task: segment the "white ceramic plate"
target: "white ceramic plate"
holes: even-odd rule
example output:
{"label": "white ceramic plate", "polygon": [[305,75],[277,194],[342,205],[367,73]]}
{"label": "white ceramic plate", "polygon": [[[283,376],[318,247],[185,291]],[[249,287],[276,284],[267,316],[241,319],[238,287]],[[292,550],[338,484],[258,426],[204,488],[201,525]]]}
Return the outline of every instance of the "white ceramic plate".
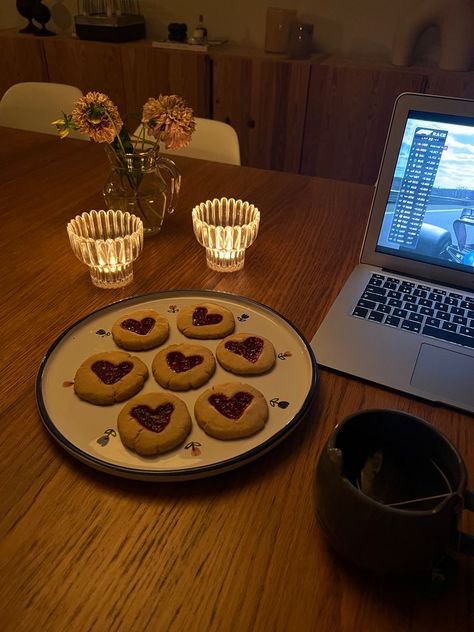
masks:
{"label": "white ceramic plate", "polygon": [[[114,303],[93,313],[79,321],[60,336],[50,348],[40,366],[36,382],[36,397],[42,419],[48,431],[69,452],[83,462],[97,469],[128,478],[162,481],[201,478],[236,468],[260,456],[285,438],[301,420],[308,408],[316,389],[317,373],[316,361],[308,343],[289,321],[266,306],[236,295],[198,290],[178,290],[135,297]],[[220,304],[233,311],[237,331],[263,335],[273,343],[277,355],[276,366],[266,374],[258,376],[236,376],[226,371],[217,363],[216,372],[209,382],[196,390],[174,393],[186,402],[193,421],[192,431],[183,445],[168,453],[157,457],[143,457],[124,447],[117,432],[117,417],[125,402],[107,406],[97,406],[81,400],[74,394],[73,383],[76,370],[87,357],[98,352],[118,350],[110,333],[112,325],[119,317],[133,309],[151,308],[166,316],[170,324],[170,335],[165,345],[189,341],[176,328],[176,315],[183,306],[206,301]],[[207,436],[194,420],[194,402],[202,391],[212,385],[236,380],[249,383],[262,392],[269,403],[269,419],[264,429],[249,438],[230,441],[223,441]],[[150,369],[150,375],[141,393],[164,390],[154,381],[150,365],[158,349],[147,351],[132,352],[143,360]],[[220,340],[195,340],[199,344],[207,345],[214,353]]]}

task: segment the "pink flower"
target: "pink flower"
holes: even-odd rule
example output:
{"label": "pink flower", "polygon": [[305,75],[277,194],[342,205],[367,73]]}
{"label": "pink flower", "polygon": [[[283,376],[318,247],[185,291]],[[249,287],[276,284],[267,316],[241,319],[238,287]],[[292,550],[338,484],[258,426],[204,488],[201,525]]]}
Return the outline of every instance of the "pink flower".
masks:
{"label": "pink flower", "polygon": [[112,143],[122,128],[123,123],[117,108],[107,95],[97,92],[90,92],[77,101],[72,111],[71,116],[72,121],[80,132],[88,136],[96,142],[103,143]]}
{"label": "pink flower", "polygon": [[186,105],[185,101],[177,95],[161,96],[157,99],[149,98],[143,109],[142,123],[147,129],[149,135],[164,143],[167,149],[179,149],[188,145],[195,128],[195,123],[192,109]]}

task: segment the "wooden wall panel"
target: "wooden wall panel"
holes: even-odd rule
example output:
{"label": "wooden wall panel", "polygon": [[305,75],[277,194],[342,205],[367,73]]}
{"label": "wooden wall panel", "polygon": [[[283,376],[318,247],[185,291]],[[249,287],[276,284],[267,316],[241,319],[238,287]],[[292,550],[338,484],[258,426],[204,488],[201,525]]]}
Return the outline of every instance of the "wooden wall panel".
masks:
{"label": "wooden wall panel", "polygon": [[48,81],[48,77],[47,70],[42,50],[41,39],[27,34],[21,34],[14,31],[4,31],[0,33],[0,60],[2,60],[0,76],[0,99],[8,87],[16,83],[28,81]]}
{"label": "wooden wall panel", "polygon": [[243,164],[259,167],[298,172],[300,163],[310,67],[309,63],[299,62],[275,61],[257,58],[217,55],[213,59],[213,117],[231,124],[236,130],[239,136]]}
{"label": "wooden wall panel", "polygon": [[206,55],[198,52],[173,50],[174,51],[162,50],[139,44],[122,46],[121,50],[122,66],[127,86],[126,94],[127,112],[141,112],[143,105],[149,97],[157,97],[161,94],[177,94],[183,97],[193,109],[196,116],[210,118],[210,84],[209,61]]}
{"label": "wooden wall panel", "polygon": [[395,99],[400,93],[408,91],[422,92],[426,82],[424,74],[387,69],[362,68],[346,66],[339,67],[324,63],[312,66],[304,138],[301,172],[305,174],[372,184],[376,181]]}
{"label": "wooden wall panel", "polygon": [[50,81],[75,85],[84,92],[97,91],[107,94],[117,106],[122,116],[126,114],[126,106],[124,82],[124,77],[120,53],[121,44],[115,44],[87,41],[70,38],[45,38],[43,43]]}

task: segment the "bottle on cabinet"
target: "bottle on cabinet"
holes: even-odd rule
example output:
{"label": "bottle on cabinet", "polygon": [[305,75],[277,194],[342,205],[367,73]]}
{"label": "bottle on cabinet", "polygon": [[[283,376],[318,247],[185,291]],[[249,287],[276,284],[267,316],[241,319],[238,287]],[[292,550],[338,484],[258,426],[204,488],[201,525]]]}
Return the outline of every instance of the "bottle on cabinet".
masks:
{"label": "bottle on cabinet", "polygon": [[203,44],[207,43],[208,39],[207,29],[204,24],[203,15],[199,15],[199,21],[193,32],[192,39],[194,43]]}

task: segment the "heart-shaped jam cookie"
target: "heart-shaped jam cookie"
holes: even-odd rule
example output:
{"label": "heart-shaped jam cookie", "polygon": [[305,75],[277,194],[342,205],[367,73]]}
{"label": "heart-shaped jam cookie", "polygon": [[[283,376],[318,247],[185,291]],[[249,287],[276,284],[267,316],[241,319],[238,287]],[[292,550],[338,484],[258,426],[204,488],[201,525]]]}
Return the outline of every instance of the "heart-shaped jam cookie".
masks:
{"label": "heart-shaped jam cookie", "polygon": [[143,426],[149,430],[158,433],[162,432],[170,422],[171,416],[174,410],[174,406],[171,402],[166,404],[160,405],[153,409],[147,405],[138,405],[132,408],[129,414]]}
{"label": "heart-shaped jam cookie", "polygon": [[166,359],[168,365],[170,369],[176,373],[180,373],[185,372],[189,370],[202,363],[204,360],[203,356],[199,355],[186,356],[182,353],[178,351],[174,351],[167,354]]}
{"label": "heart-shaped jam cookie", "polygon": [[256,363],[258,360],[263,350],[264,344],[263,339],[253,336],[247,338],[240,342],[233,340],[227,341],[225,344],[225,348],[234,353],[243,357],[251,363]]}
{"label": "heart-shaped jam cookie", "polygon": [[129,318],[123,321],[120,326],[124,329],[140,335],[145,335],[149,333],[153,327],[156,322],[154,318],[150,317],[146,317],[139,321],[133,318]]}
{"label": "heart-shaped jam cookie", "polygon": [[223,315],[214,313],[209,314],[207,308],[203,307],[197,307],[194,311],[192,317],[192,324],[195,326],[200,326],[218,324],[223,320]]}
{"label": "heart-shaped jam cookie", "polygon": [[117,365],[114,364],[106,360],[98,360],[91,365],[91,369],[99,378],[104,384],[109,385],[114,384],[117,382],[130,372],[133,368],[133,363],[126,361],[124,361]]}
{"label": "heart-shaped jam cookie", "polygon": [[230,419],[236,420],[240,418],[253,399],[253,395],[247,392],[238,392],[229,398],[221,393],[217,393],[210,396],[208,402],[220,413],[224,416]]}

